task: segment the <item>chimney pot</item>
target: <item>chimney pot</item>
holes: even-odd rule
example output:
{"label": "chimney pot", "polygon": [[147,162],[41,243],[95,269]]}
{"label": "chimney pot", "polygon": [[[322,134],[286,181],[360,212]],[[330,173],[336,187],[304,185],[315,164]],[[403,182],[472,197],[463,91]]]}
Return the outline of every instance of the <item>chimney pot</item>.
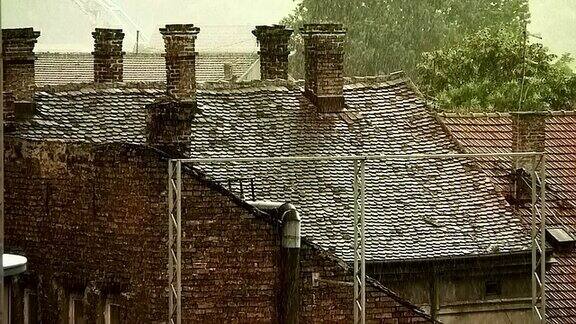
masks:
{"label": "chimney pot", "polygon": [[282,25],[275,25],[269,26],[261,25],[251,32],[255,35],[260,46],[259,57],[260,55],[260,66],[261,78],[262,80],[271,79],[288,79],[288,61],[289,51],[288,44],[293,30],[289,29]]}
{"label": "chimney pot", "polygon": [[305,94],[316,106],[320,113],[340,112],[344,107],[344,99],[343,92],[344,80],[343,75],[344,47],[344,43],[346,31],[341,24],[333,23],[313,24],[305,24],[301,32],[304,39],[305,63]]}
{"label": "chimney pot", "polygon": [[196,94],[195,61],[196,56],[195,47],[195,41],[200,30],[192,24],[172,24],[160,29],[165,45],[166,74],[167,94],[172,97],[185,100],[191,100],[195,101]]}
{"label": "chimney pot", "polygon": [[125,35],[121,29],[110,29],[96,28],[92,35],[94,39],[94,52],[92,52],[94,59],[94,83],[119,82],[123,82],[123,58],[125,54],[122,50],[122,43]]}
{"label": "chimney pot", "polygon": [[12,92],[16,101],[25,101],[32,102],[34,93],[35,81],[35,63],[36,57],[34,53],[34,47],[41,32],[32,30],[34,28],[19,28],[15,29],[2,29],[2,46],[4,90]]}

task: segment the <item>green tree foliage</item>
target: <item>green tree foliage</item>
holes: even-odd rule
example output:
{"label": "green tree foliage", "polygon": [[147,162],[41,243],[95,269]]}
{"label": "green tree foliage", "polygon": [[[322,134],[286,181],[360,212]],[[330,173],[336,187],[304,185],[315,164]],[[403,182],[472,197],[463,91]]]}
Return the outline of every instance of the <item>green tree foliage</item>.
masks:
{"label": "green tree foliage", "polygon": [[296,31],[292,46],[297,52],[291,59],[291,73],[301,78],[303,69],[302,41],[297,32],[304,22],[341,22],[347,28],[346,71],[347,75],[371,75],[403,70],[416,79],[415,68],[422,58],[422,53],[435,50],[459,41],[464,37],[489,26],[492,30],[503,29],[520,30],[528,16],[528,7],[527,0],[494,0],[488,1],[480,0],[302,0],[293,14],[284,19],[282,23],[291,26]]}
{"label": "green tree foliage", "polygon": [[[456,45],[423,54],[424,61],[417,67],[420,77],[420,88],[426,94],[434,98],[440,109],[445,110],[500,111],[558,109],[571,109],[572,103],[576,102],[576,76],[568,66],[570,58],[566,55],[558,59],[539,43],[529,43],[525,48],[523,36],[504,30],[495,32],[485,29],[467,37]],[[521,99],[521,88],[523,95]]]}

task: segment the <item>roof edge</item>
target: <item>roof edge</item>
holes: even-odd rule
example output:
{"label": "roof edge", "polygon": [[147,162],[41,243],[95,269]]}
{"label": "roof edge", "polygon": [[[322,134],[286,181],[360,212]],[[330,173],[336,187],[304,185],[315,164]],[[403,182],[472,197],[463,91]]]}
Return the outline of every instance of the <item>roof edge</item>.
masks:
{"label": "roof edge", "polygon": [[526,115],[530,114],[534,115],[553,116],[576,116],[576,111],[562,110],[556,111],[548,110],[546,111],[524,111],[512,112],[514,111],[506,112],[468,112],[464,113],[456,112],[438,112],[437,115],[442,118],[487,118],[506,117],[510,117],[514,115]]}

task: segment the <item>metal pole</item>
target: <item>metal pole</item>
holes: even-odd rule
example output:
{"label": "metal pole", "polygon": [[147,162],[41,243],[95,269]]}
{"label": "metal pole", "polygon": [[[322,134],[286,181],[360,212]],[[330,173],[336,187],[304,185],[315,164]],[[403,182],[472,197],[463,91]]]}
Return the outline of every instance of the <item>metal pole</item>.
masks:
{"label": "metal pole", "polygon": [[241,162],[288,162],[311,161],[344,161],[367,160],[403,160],[426,159],[442,159],[465,158],[487,158],[500,157],[504,158],[517,157],[525,157],[542,156],[543,152],[519,152],[515,153],[472,154],[467,153],[459,154],[392,154],[370,155],[348,155],[326,156],[302,156],[280,157],[248,158],[196,158],[178,159],[183,163],[208,163],[213,164],[218,163]]}
{"label": "metal pole", "polygon": [[365,231],[365,210],[364,206],[365,202],[365,160],[354,160],[354,177],[353,188],[354,192],[353,196],[354,202],[354,272],[353,278],[354,282],[354,323],[365,324]]}
{"label": "metal pole", "polygon": [[181,294],[182,290],[181,279],[181,239],[182,235],[181,222],[181,195],[182,191],[181,168],[181,161],[177,160],[170,160],[168,170],[169,177],[168,182],[168,220],[169,224],[168,243],[169,256],[168,265],[169,314],[169,324],[181,324]]}
{"label": "metal pole", "polygon": [[359,319],[360,311],[358,303],[360,297],[359,290],[359,282],[358,278],[359,272],[359,259],[357,254],[358,250],[359,231],[358,230],[359,208],[359,181],[358,177],[359,169],[358,160],[354,160],[354,165],[353,194],[354,204],[353,219],[354,241],[354,270],[353,274],[354,294],[353,308],[354,312],[354,322],[355,324],[359,323]]}
{"label": "metal pole", "polygon": [[542,323],[546,323],[546,154],[541,157],[540,173],[541,183],[540,200],[541,206],[540,240],[541,252],[540,265],[541,291],[541,311]]}
{"label": "metal pole", "polygon": [[533,168],[530,173],[531,179],[531,264],[532,308],[533,318],[535,322],[540,321],[540,315],[537,311],[538,303],[538,292],[539,290],[537,278],[537,257],[538,257],[536,244],[537,238],[537,225],[536,221],[537,215],[537,191],[536,162],[536,158],[532,158],[532,164]]}
{"label": "metal pole", "polygon": [[177,283],[176,281],[177,289],[177,297],[176,324],[181,324],[182,316],[181,303],[182,299],[181,292],[182,294],[181,275],[181,240],[182,236],[181,217],[182,186],[182,182],[181,161],[177,161],[177,179],[176,177],[177,185],[177,193],[176,197],[177,201],[177,232],[176,245],[177,253],[176,251],[177,258],[176,267]]}
{"label": "metal pole", "polygon": [[2,1],[0,0],[0,53],[2,53],[2,61],[0,65],[0,94],[3,98],[0,98],[0,160],[0,262],[2,265],[0,268],[0,321],[4,318],[3,310],[4,300],[4,270],[3,265],[4,243],[4,170],[4,116],[3,83],[4,79],[3,70],[3,60],[4,62],[2,43],[3,43],[1,27],[1,5]]}
{"label": "metal pole", "polygon": [[169,319],[169,323],[173,324],[174,304],[174,300],[175,296],[173,287],[174,277],[174,269],[173,246],[173,239],[174,223],[173,225],[174,198],[175,184],[173,180],[174,178],[174,173],[173,162],[170,160],[168,163],[168,260],[168,283],[169,305],[169,311],[168,315]]}
{"label": "metal pole", "polygon": [[361,202],[360,207],[360,216],[361,220],[360,225],[361,230],[360,234],[361,248],[361,273],[360,271],[361,279],[360,295],[361,307],[361,324],[365,324],[365,314],[366,310],[365,305],[366,293],[365,295],[366,287],[365,258],[365,187],[366,189],[365,180],[365,160],[360,160],[360,198]]}

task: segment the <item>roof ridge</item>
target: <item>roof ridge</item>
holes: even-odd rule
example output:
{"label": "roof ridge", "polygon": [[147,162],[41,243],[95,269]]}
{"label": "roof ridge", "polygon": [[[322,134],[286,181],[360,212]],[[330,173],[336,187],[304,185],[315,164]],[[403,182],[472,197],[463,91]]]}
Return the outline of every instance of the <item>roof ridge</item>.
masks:
{"label": "roof ridge", "polygon": [[437,116],[441,117],[452,118],[473,118],[494,117],[510,117],[511,115],[510,113],[506,112],[439,112],[438,111]]}
{"label": "roof ridge", "polygon": [[512,111],[508,112],[439,112],[436,114],[440,117],[451,118],[482,118],[489,117],[487,118],[498,117],[510,117],[514,115],[529,114],[534,114],[550,116],[572,116],[576,115],[576,111],[564,110],[557,110],[555,111],[548,110],[544,111],[520,111],[516,112]]}
{"label": "roof ridge", "polygon": [[165,82],[124,82],[104,83],[84,82],[82,83],[73,83],[50,85],[36,86],[35,91],[38,92],[47,92],[52,93],[72,91],[79,91],[85,89],[103,90],[108,89],[165,89]]}

